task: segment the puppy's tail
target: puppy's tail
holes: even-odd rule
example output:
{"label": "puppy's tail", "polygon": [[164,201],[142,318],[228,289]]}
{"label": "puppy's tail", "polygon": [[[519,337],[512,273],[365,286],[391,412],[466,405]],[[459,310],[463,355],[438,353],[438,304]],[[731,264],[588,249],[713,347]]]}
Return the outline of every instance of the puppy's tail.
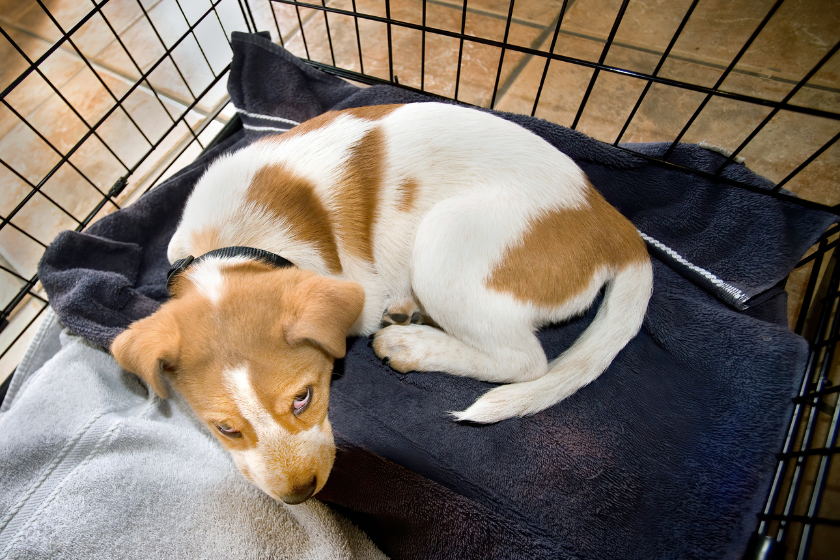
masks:
{"label": "puppy's tail", "polygon": [[642,324],[651,294],[653,281],[652,267],[649,259],[625,266],[608,284],[598,311],[592,323],[567,351],[550,363],[547,373],[536,380],[504,385],[489,391],[464,411],[451,413],[459,420],[481,423],[491,423],[517,416],[525,416],[537,413],[561,401],[596,379],[610,364],[615,357],[638,332]]}

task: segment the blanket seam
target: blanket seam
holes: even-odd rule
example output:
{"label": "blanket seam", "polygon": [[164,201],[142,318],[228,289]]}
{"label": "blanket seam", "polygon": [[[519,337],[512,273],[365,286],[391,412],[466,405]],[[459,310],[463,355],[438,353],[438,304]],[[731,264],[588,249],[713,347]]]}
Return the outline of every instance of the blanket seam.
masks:
{"label": "blanket seam", "polygon": [[736,304],[743,305],[749,298],[749,296],[737,288],[726,282],[711,272],[689,261],[673,249],[661,242],[637,229],[638,232],[643,239],[668,255],[680,264],[695,272],[732,297]]}
{"label": "blanket seam", "polygon": [[[3,550],[2,556],[12,549],[25,534],[27,528],[31,526],[58,495],[73,473],[87,465],[100,451],[104,446],[124,424],[127,418],[122,418],[116,422],[109,428],[100,434],[94,447],[83,460],[69,470],[55,486],[50,493],[25,522],[20,527]],[[155,403],[155,399],[150,399],[140,411],[139,416],[143,416]],[[93,421],[88,423],[79,433],[83,433],[96,420],[107,413],[101,411]],[[59,461],[52,470],[58,467]],[[39,485],[44,483],[43,479]]]}

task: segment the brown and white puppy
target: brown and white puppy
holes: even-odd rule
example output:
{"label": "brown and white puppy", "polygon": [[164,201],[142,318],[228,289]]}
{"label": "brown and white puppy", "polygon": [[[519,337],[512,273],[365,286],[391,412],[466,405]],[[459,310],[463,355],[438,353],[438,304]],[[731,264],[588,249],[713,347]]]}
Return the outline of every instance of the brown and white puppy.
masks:
{"label": "brown and white puppy", "polygon": [[[174,278],[171,299],[153,315],[134,324],[116,339],[111,350],[121,365],[144,378],[162,398],[167,396],[165,376],[230,452],[243,474],[269,495],[293,504],[304,500],[324,486],[332,464],[335,447],[327,414],[332,361],[345,355],[345,336],[375,334],[374,351],[398,371],[442,371],[506,385],[493,389],[455,418],[486,423],[535,413],[560,401],[597,378],[640,328],[651,292],[652,272],[646,248],[634,226],[604,200],[572,160],[526,129],[487,113],[446,104],[424,103],[363,108],[324,114],[279,136],[266,138],[214,162],[197,184],[169,247],[169,261],[206,254]],[[542,325],[562,321],[584,312],[606,284],[605,296],[592,324],[568,350],[549,363],[534,333]],[[279,268],[258,259],[212,253],[233,246],[251,247],[282,256],[296,266]],[[389,322],[403,323],[382,327],[383,309]]]}

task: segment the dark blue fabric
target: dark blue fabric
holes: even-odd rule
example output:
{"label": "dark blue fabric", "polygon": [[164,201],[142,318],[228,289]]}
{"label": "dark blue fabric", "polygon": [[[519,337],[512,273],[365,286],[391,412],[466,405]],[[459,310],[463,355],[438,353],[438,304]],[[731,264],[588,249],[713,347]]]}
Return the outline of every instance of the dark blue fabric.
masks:
{"label": "dark blue fabric", "polygon": [[[502,115],[537,133],[575,159],[606,198],[634,222],[639,229],[679,256],[654,251],[654,290],[644,327],[599,379],[564,402],[532,417],[483,426],[456,424],[445,413],[465,408],[492,385],[434,372],[399,375],[378,361],[364,339],[352,340],[331,394],[330,418],[342,447],[333,476],[320,496],[352,515],[386,553],[401,558],[740,558],[767,492],[792,406],[789,400],[802,377],[808,345],[786,327],[785,294],[776,287],[835,217],[689,174],[652,165],[642,158],[545,121],[516,115]],[[427,101],[422,95],[386,86],[361,89],[314,70],[260,36],[235,34],[229,93],[248,127],[131,206],[101,220],[84,233],[63,232],[46,252],[38,272],[53,306],[66,327],[105,347],[129,323],[152,312],[166,296],[166,247],[189,191],[209,161],[224,150],[234,150],[263,135],[330,110],[366,105]],[[543,330],[539,335],[550,360],[570,345],[592,320],[597,304],[583,318]],[[714,171],[724,157],[694,145],[682,145],[670,160],[686,167]],[[724,174],[764,189],[771,184],[740,165],[729,165]],[[651,144],[630,147],[646,154],[664,154],[665,145]],[[738,303],[710,277],[744,292]]]}

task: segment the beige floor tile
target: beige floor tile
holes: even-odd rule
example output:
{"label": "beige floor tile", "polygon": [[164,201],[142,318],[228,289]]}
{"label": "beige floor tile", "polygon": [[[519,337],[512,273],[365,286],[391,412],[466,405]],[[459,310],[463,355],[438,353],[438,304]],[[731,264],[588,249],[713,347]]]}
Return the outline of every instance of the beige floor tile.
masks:
{"label": "beige floor tile", "polygon": [[[5,308],[18,293],[25,283],[18,278],[8,273],[4,270],[0,269],[0,308]],[[0,264],[9,269],[11,265],[5,261],[5,259],[0,258]]]}
{"label": "beige floor tile", "polygon": [[0,191],[0,215],[4,218],[9,215],[32,189],[25,181],[21,179],[6,167],[0,164],[0,183],[3,187]]}
{"label": "beige floor tile", "polygon": [[[458,58],[461,45],[459,39],[426,32],[425,41],[426,60],[423,86],[427,91],[451,97],[455,96],[457,79],[459,100],[481,106],[489,106],[499,66],[501,49],[466,40],[462,47],[460,80],[458,80]],[[361,70],[354,18],[334,14],[328,16],[333,52],[322,38],[327,36],[323,14],[311,14],[301,9],[301,15],[311,18],[303,28],[312,59],[331,65],[334,57],[337,65],[356,71]],[[394,73],[402,84],[419,88],[421,84],[421,55],[423,47],[423,34],[419,31],[391,25],[392,45],[391,54]],[[362,60],[364,73],[385,79],[389,78],[388,30],[386,24],[360,19],[358,23],[361,37]],[[427,26],[460,33],[463,11],[457,6],[427,3]],[[503,38],[506,19],[469,11],[466,21],[465,33]],[[404,21],[422,21],[422,2],[403,1],[392,6],[392,17]],[[531,43],[540,35],[541,29],[536,25],[512,23],[509,36],[521,43]],[[524,57],[519,53],[507,50],[500,80],[502,84]],[[356,5],[360,12],[384,16],[384,3],[359,0]],[[296,35],[288,44],[289,50],[302,55],[302,37]],[[352,8],[350,1],[340,0],[330,5],[344,9]]]}
{"label": "beige floor tile", "polygon": [[19,124],[9,133],[0,138],[0,152],[5,163],[13,168],[31,183],[36,184],[59,162],[60,156],[56,153],[33,132],[23,124]]}

